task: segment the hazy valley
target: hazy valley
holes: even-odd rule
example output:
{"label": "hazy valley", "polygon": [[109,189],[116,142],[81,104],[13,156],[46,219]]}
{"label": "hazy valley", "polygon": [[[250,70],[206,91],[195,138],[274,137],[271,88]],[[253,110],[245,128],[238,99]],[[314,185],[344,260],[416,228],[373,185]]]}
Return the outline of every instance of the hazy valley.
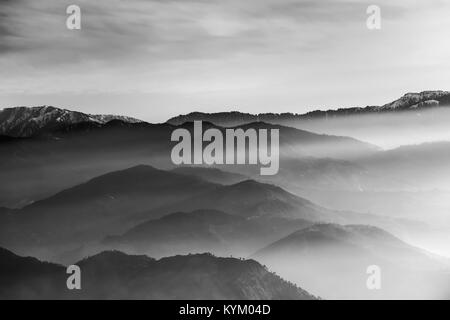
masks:
{"label": "hazy valley", "polygon": [[[444,125],[450,119],[448,111],[449,95],[445,92],[426,92],[419,94],[409,94],[384,106],[320,112],[303,115],[243,115],[238,113],[208,114],[195,113],[171,119],[166,123],[152,124],[126,117],[89,115],[51,107],[6,109],[0,112],[0,244],[2,248],[0,262],[1,296],[7,298],[57,297],[71,299],[98,298],[102,299],[127,298],[172,299],[185,298],[194,288],[199,288],[196,299],[203,299],[210,289],[216,299],[309,299],[318,296],[327,299],[431,298],[446,299],[450,297],[449,276],[450,236],[450,137]],[[280,133],[280,170],[276,176],[260,176],[258,165],[228,165],[177,167],[172,164],[170,134],[176,127],[193,131],[193,120],[204,120],[204,127],[224,131],[227,126],[245,129],[278,129]],[[65,266],[74,263],[86,270],[87,291],[79,295],[65,292]],[[366,267],[378,264],[383,270],[385,285],[382,291],[368,291],[366,287]],[[229,256],[254,260],[240,260]]]}

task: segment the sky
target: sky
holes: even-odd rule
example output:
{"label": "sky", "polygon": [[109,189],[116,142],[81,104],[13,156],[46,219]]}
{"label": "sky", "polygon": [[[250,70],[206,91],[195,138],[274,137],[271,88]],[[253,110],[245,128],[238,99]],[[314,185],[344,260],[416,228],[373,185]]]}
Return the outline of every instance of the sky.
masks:
{"label": "sky", "polygon": [[[162,122],[173,116],[194,111],[213,112],[235,110],[252,113],[273,112],[303,113],[311,110],[373,105],[381,105],[396,99],[408,92],[431,90],[450,90],[450,0],[370,0],[122,0],[0,0],[0,107],[48,105],[91,113],[123,114],[152,122]],[[69,30],[66,26],[66,8],[73,3],[81,8],[81,30]],[[381,30],[369,30],[366,25],[368,5],[378,5],[381,9]]]}

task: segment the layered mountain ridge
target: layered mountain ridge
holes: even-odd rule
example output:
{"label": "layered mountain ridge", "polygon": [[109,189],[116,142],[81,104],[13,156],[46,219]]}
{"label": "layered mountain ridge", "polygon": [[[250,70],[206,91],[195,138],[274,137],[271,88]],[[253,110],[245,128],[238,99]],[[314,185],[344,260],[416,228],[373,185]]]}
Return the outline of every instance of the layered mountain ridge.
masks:
{"label": "layered mountain ridge", "polygon": [[240,125],[246,123],[262,121],[272,123],[284,123],[288,121],[315,119],[333,117],[389,112],[414,111],[436,107],[450,106],[450,91],[425,91],[418,93],[408,93],[396,100],[380,106],[354,107],[324,110],[317,110],[302,114],[290,113],[269,113],[253,114],[238,112],[237,111],[212,113],[194,112],[187,114],[174,117],[168,120],[167,122],[174,125],[179,125],[183,123],[198,120],[208,121],[217,125],[230,126]]}
{"label": "layered mountain ridge", "polygon": [[[408,93],[396,100],[380,106],[355,107],[312,111],[304,114],[288,113],[270,113],[252,114],[235,111],[212,113],[195,112],[170,118],[166,122],[175,125],[179,125],[196,120],[208,121],[217,125],[228,126],[234,126],[254,122],[283,123],[287,121],[314,119],[341,116],[346,116],[354,114],[367,114],[383,112],[415,111],[437,107],[450,106],[450,91],[432,90],[418,93]],[[0,136],[27,137],[37,135],[50,129],[55,129],[84,122],[98,124],[104,124],[110,121],[119,120],[128,123],[144,123],[144,121],[131,117],[116,115],[95,115],[48,106],[27,107],[23,106],[7,108],[0,110]]]}

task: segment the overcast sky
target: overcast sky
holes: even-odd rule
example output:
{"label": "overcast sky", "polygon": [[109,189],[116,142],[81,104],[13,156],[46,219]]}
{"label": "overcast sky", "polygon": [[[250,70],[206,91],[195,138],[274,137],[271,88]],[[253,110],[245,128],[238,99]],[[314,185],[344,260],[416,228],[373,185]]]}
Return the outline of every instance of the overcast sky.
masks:
{"label": "overcast sky", "polygon": [[[450,90],[450,1],[440,0],[374,0],[368,2],[357,0],[97,0],[0,0],[0,108],[21,105],[52,105],[92,113],[110,113],[130,115],[152,122],[161,122],[172,116],[193,111],[209,112],[235,110],[254,113],[263,112],[303,112],[319,109],[383,104],[407,92],[437,89]],[[71,4],[80,5],[82,12],[82,30],[76,31],[66,29],[66,7]],[[382,12],[382,29],[375,31],[366,28],[366,10],[369,4],[380,5]]]}

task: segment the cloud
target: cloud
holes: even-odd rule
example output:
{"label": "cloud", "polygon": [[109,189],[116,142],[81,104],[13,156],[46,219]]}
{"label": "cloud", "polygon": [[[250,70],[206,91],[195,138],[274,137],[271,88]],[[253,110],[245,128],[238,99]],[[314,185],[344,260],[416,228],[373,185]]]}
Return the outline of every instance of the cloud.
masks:
{"label": "cloud", "polygon": [[[106,93],[130,95],[130,105],[147,101],[158,103],[158,112],[177,106],[186,108],[213,103],[217,108],[242,103],[250,111],[260,108],[271,110],[276,103],[280,110],[302,112],[288,108],[324,107],[382,103],[406,91],[413,91],[425,84],[442,87],[450,82],[447,59],[450,47],[444,40],[450,35],[450,25],[447,15],[449,3],[441,0],[422,1],[418,0],[377,0],[382,9],[382,31],[370,32],[366,27],[366,9],[373,1],[346,0],[163,0],[0,0],[0,103],[28,103],[36,94],[55,95],[59,103],[67,92],[68,104],[81,103],[88,109],[112,100],[103,98]],[[74,32],[66,28],[66,7],[71,4],[80,5],[82,12],[82,29]],[[100,97],[91,103],[73,98],[88,93],[91,97],[97,91]]]}
{"label": "cloud", "polygon": [[0,38],[2,45],[2,54],[17,53],[18,57],[31,64],[55,66],[59,63],[68,64],[92,60],[100,63],[105,62],[117,63],[117,59],[123,58],[153,60],[205,59],[245,53],[260,54],[274,49],[289,50],[293,41],[305,48],[317,44],[316,39],[323,37],[322,27],[335,23],[347,24],[364,18],[364,5],[343,1],[308,1],[276,0],[221,1],[215,0],[205,1],[179,0],[159,1],[131,0],[127,1],[111,0],[99,0],[95,1],[79,0],[75,2],[82,10],[82,31],[68,31],[65,25],[66,16],[65,11],[66,7],[75,1],[67,0],[19,0],[17,1],[2,1],[0,5],[2,17],[0,25]]}
{"label": "cloud", "polygon": [[[1,0],[0,5],[0,63],[22,65],[52,69],[78,64],[89,66],[93,64],[111,66],[142,63],[148,65],[166,61],[220,59],[243,55],[255,55],[297,53],[302,57],[307,51],[332,50],[334,42],[345,40],[344,30],[350,36],[358,37],[366,17],[365,9],[369,3],[347,0],[332,1],[294,0],[249,0],[245,1],[229,0],[130,0],[126,1],[114,0],[39,0]],[[66,7],[74,2],[82,8],[82,31],[72,31],[65,28]],[[383,0],[383,19],[397,19],[409,9],[401,0],[396,6]]]}

